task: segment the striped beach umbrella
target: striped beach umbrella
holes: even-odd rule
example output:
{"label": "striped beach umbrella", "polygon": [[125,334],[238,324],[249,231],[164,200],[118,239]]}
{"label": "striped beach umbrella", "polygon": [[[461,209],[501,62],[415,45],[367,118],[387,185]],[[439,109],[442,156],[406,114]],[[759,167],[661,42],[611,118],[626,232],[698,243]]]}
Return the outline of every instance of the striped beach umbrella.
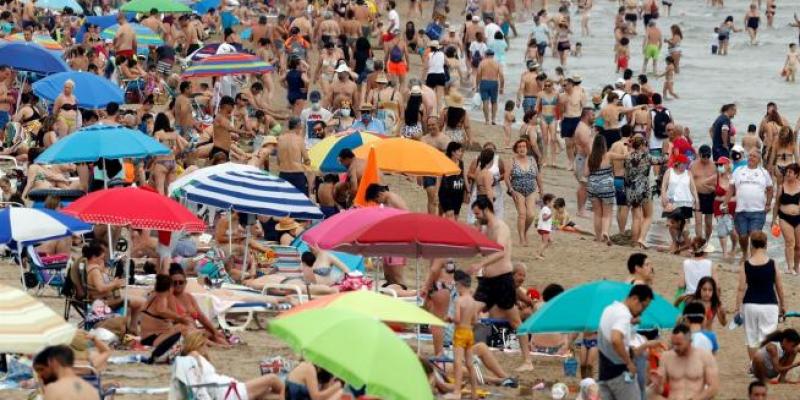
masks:
{"label": "striped beach umbrella", "polygon": [[336,173],[345,172],[347,169],[339,163],[338,158],[339,152],[344,149],[353,149],[367,143],[380,140],[380,137],[368,133],[356,132],[347,135],[339,136],[330,136],[324,139],[310,148],[309,153],[309,157],[311,161],[311,167],[325,173]]}
{"label": "striped beach umbrella", "polygon": [[19,289],[4,285],[0,285],[0,336],[0,353],[35,354],[47,346],[70,343],[75,335],[76,327],[66,322],[63,318],[50,308]]}
{"label": "striped beach umbrella", "polygon": [[[32,42],[36,43],[40,45],[46,49],[56,52],[61,52],[65,49],[55,40],[51,37],[47,35],[41,34],[37,34],[32,37]],[[6,40],[13,42],[25,42],[24,33],[17,33],[6,37]]]}
{"label": "striped beach umbrella", "polygon": [[258,57],[245,53],[233,53],[229,54],[218,54],[209,56],[199,61],[195,62],[183,72],[182,78],[208,77],[215,76],[250,74],[257,74],[269,72],[273,70],[272,66]]}
{"label": "striped beach umbrella", "polygon": [[[137,51],[138,54],[147,54],[148,50],[148,46],[153,46],[157,47],[165,44],[160,35],[153,31],[149,28],[140,24],[130,23],[132,25],[136,38],[138,50]],[[100,36],[104,39],[109,39],[113,40],[119,28],[119,24],[115,24],[103,30],[102,29]]]}
{"label": "striped beach umbrella", "polygon": [[261,172],[243,171],[230,171],[217,174],[200,177],[182,188],[185,197],[188,201],[228,210],[234,210],[243,213],[277,217],[289,217],[306,220],[313,219],[322,219],[323,215],[317,206],[313,204],[309,198],[284,179]]}

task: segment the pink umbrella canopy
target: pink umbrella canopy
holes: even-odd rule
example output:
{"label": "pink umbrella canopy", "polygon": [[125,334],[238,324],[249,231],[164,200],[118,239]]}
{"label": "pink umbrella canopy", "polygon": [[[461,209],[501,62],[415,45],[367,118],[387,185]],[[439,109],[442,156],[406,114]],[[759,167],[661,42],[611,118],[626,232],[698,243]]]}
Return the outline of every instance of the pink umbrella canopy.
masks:
{"label": "pink umbrella canopy", "polygon": [[340,242],[347,236],[374,223],[389,217],[409,213],[406,211],[388,207],[365,207],[363,208],[354,208],[339,213],[325,220],[307,231],[303,236],[303,240],[311,246],[317,246],[323,249],[331,249],[333,245]]}
{"label": "pink umbrella canopy", "polygon": [[361,229],[353,231],[331,247],[336,250],[366,256],[391,256],[424,258],[469,257],[477,255],[487,255],[504,249],[501,245],[489,239],[481,232],[469,225],[434,215],[418,213],[406,213],[389,217],[372,223]]}

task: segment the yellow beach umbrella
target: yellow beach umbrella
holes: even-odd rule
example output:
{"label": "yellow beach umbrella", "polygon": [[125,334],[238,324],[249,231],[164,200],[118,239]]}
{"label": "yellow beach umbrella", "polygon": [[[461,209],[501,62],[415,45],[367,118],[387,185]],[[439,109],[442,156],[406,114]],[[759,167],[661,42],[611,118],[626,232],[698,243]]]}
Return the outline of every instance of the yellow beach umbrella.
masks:
{"label": "yellow beach umbrella", "polygon": [[59,315],[49,307],[19,289],[4,285],[0,285],[0,353],[10,353],[33,354],[50,345],[69,344],[72,340],[77,328],[67,322]]}
{"label": "yellow beach umbrella", "polygon": [[392,172],[418,176],[436,176],[451,175],[460,173],[460,167],[437,149],[423,142],[404,138],[391,138],[372,143],[367,143],[354,150],[356,157],[366,159],[369,154],[370,148],[374,148],[378,167],[383,172]]}

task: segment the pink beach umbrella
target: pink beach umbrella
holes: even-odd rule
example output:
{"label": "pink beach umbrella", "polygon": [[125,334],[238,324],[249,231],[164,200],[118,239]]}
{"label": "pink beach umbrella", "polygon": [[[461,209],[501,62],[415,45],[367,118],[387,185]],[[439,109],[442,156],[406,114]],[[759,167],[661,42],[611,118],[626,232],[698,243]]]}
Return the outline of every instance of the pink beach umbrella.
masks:
{"label": "pink beach umbrella", "polygon": [[307,231],[303,236],[303,240],[311,246],[315,245],[323,249],[329,249],[334,245],[341,242],[344,238],[383,219],[402,214],[409,213],[406,211],[388,207],[367,207],[350,209],[339,213],[325,220]]}

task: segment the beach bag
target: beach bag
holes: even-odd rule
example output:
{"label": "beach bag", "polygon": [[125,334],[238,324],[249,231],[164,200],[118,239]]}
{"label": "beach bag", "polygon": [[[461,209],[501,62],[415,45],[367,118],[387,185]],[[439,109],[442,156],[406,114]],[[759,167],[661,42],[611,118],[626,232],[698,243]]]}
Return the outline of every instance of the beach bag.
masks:
{"label": "beach bag", "polygon": [[655,137],[662,140],[668,138],[668,136],[666,133],[666,127],[672,120],[666,109],[663,107],[657,107],[653,109],[653,133]]}
{"label": "beach bag", "polygon": [[390,55],[389,57],[391,62],[398,63],[402,61],[403,61],[403,55],[402,51],[398,45],[394,45],[390,51]]}
{"label": "beach bag", "polygon": [[372,289],[373,285],[373,281],[369,278],[366,277],[359,272],[355,271],[357,272],[347,273],[346,272],[345,276],[342,280],[337,286],[340,292],[353,291],[364,289]]}

